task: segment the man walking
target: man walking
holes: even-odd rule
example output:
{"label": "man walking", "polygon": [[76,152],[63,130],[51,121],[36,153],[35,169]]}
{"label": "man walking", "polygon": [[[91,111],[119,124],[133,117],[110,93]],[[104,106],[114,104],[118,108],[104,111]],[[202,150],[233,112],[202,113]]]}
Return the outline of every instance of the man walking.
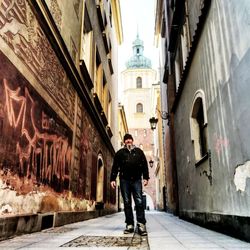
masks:
{"label": "man walking", "polygon": [[129,134],[125,134],[124,139],[124,147],[117,151],[114,158],[110,179],[112,188],[116,188],[116,178],[119,172],[121,192],[123,199],[124,203],[124,207],[126,228],[123,233],[126,234],[134,232],[134,219],[132,207],[132,202],[131,197],[132,195],[135,203],[138,232],[141,236],[147,236],[146,225],[145,212],[143,204],[142,187],[142,176],[143,178],[143,184],[145,187],[148,183],[149,177],[148,166],[146,158],[144,152],[139,148],[133,145],[133,137]]}

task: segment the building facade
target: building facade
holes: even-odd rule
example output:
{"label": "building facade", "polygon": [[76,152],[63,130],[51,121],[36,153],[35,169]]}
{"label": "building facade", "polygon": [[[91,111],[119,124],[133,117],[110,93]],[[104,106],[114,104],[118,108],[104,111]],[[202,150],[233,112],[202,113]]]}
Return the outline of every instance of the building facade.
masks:
{"label": "building facade", "polygon": [[157,139],[161,154],[158,156],[162,158],[161,163],[163,164],[161,173],[164,174],[160,177],[163,179],[161,186],[163,201],[163,209],[174,214],[178,215],[178,206],[179,202],[178,195],[178,189],[175,152],[175,148],[173,115],[170,110],[171,104],[174,98],[175,94],[169,84],[166,84],[166,77],[169,74],[167,68],[169,57],[168,47],[169,41],[167,34],[169,33],[170,23],[170,17],[168,17],[168,1],[160,0],[156,2],[155,32],[155,44],[158,48],[159,54],[159,77],[160,93],[158,96],[158,101],[155,105],[156,109],[154,117],[158,118],[158,122],[156,127]]}
{"label": "building facade", "polygon": [[[118,105],[118,133],[117,148],[121,148],[123,145],[123,139],[125,134],[129,132],[127,122],[124,106],[120,103]],[[120,190],[120,187],[119,178],[117,178],[117,187],[116,191],[117,191],[116,195],[117,205],[117,210],[120,211],[124,208],[124,205]]]}
{"label": "building facade", "polygon": [[[152,116],[149,121],[151,128],[153,131],[153,143],[154,147],[153,159],[152,159],[154,167],[155,184],[156,200],[156,209],[166,211],[166,170],[165,166],[164,147],[164,143],[165,133],[164,126],[166,122],[165,119],[165,113],[162,112],[161,97],[160,81],[152,85],[152,103],[151,112]],[[152,124],[152,118],[157,124]]]}
{"label": "building facade", "polygon": [[250,2],[246,1],[220,1],[214,0],[194,1],[190,0],[182,1],[158,1],[160,7],[158,11],[161,30],[161,37],[165,37],[166,41],[165,63],[163,71],[163,80],[167,85],[167,98],[169,110],[171,114],[170,125],[171,130],[175,161],[171,167],[176,170],[178,183],[178,212],[181,217],[211,228],[225,232],[249,241],[250,219],[249,207],[250,203],[249,195],[250,191],[249,181],[250,175],[249,167],[250,147],[248,138],[250,129],[249,124],[250,119],[248,109],[250,104],[248,94],[250,90],[249,79],[250,52],[249,40],[250,36],[249,21]]}
{"label": "building facade", "polygon": [[[59,225],[64,222],[71,222],[80,218],[75,215],[64,217],[64,213],[102,210],[108,212],[116,210],[115,196],[109,185],[109,178],[113,155],[117,147],[118,118],[117,113],[118,102],[117,85],[117,47],[122,41],[122,31],[119,1],[84,1],[80,0],[68,1],[47,0],[43,1],[28,1],[4,0],[0,3],[0,141],[0,211],[2,215],[12,215],[16,223],[20,228],[20,223],[32,224],[32,226],[21,226],[28,232],[41,229],[44,225],[48,226]],[[20,229],[13,226],[9,232],[9,223],[14,223],[5,219],[3,223],[4,238],[10,236]],[[47,224],[43,222],[43,213],[50,213]],[[18,224],[19,217],[31,214]],[[99,214],[94,212],[95,216]]]}
{"label": "building facade", "polygon": [[[129,131],[133,136],[135,145],[143,149],[148,161],[153,159],[153,134],[150,128],[149,121],[152,102],[152,86],[156,79],[156,72],[152,69],[150,60],[143,55],[144,49],[143,41],[140,39],[138,33],[132,47],[133,54],[126,64],[126,69],[122,73],[123,98],[123,102],[127,120]],[[149,167],[150,175],[150,180],[148,185],[145,189],[145,195],[147,195],[148,205],[150,209],[154,208],[156,203],[155,194],[155,188],[154,167]]]}

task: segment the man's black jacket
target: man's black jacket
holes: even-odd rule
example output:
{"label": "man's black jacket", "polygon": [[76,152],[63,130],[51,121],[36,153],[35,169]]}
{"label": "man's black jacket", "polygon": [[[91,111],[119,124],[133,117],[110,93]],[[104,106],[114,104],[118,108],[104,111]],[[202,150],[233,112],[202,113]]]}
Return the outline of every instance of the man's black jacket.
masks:
{"label": "man's black jacket", "polygon": [[125,147],[119,150],[115,155],[112,168],[110,179],[110,181],[115,181],[118,174],[118,172],[121,179],[130,180],[139,180],[143,175],[143,179],[144,179],[148,180],[149,178],[148,166],[146,158],[143,151],[139,148],[135,147],[130,151]]}

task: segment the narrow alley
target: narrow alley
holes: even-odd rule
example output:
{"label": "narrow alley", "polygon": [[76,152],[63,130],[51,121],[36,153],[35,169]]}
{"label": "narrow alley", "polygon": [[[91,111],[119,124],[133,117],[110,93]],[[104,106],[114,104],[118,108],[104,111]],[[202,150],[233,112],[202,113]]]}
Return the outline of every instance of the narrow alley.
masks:
{"label": "narrow alley", "polygon": [[[0,0],[0,249],[56,249],[60,248],[161,250],[168,249],[250,249],[250,86],[250,0],[61,0]],[[134,231],[133,208],[137,211],[140,235]],[[124,215],[121,211],[125,211],[127,224],[125,230]],[[145,226],[144,210],[146,210],[147,225]],[[135,200],[132,207],[130,196]],[[219,231],[210,231],[204,227]],[[226,233],[234,238],[220,233]]]}
{"label": "narrow alley", "polygon": [[220,233],[215,232],[185,221],[165,212],[151,211],[146,211],[148,236],[140,237],[137,233],[126,235],[123,234],[124,224],[124,216],[122,212],[72,224],[45,230],[41,232],[19,236],[11,239],[0,242],[0,249],[61,249],[61,247],[71,249],[116,249],[120,249],[163,250],[168,249],[172,250],[197,249],[228,249],[232,250],[245,249],[250,249],[250,243],[245,242]]}

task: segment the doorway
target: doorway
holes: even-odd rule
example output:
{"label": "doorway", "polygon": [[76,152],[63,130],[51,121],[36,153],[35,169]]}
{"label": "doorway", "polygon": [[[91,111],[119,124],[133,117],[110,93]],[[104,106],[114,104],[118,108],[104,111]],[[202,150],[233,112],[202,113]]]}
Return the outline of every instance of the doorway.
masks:
{"label": "doorway", "polygon": [[104,182],[104,168],[103,159],[101,154],[98,155],[97,168],[97,183],[96,200],[97,204],[103,203],[103,198]]}

